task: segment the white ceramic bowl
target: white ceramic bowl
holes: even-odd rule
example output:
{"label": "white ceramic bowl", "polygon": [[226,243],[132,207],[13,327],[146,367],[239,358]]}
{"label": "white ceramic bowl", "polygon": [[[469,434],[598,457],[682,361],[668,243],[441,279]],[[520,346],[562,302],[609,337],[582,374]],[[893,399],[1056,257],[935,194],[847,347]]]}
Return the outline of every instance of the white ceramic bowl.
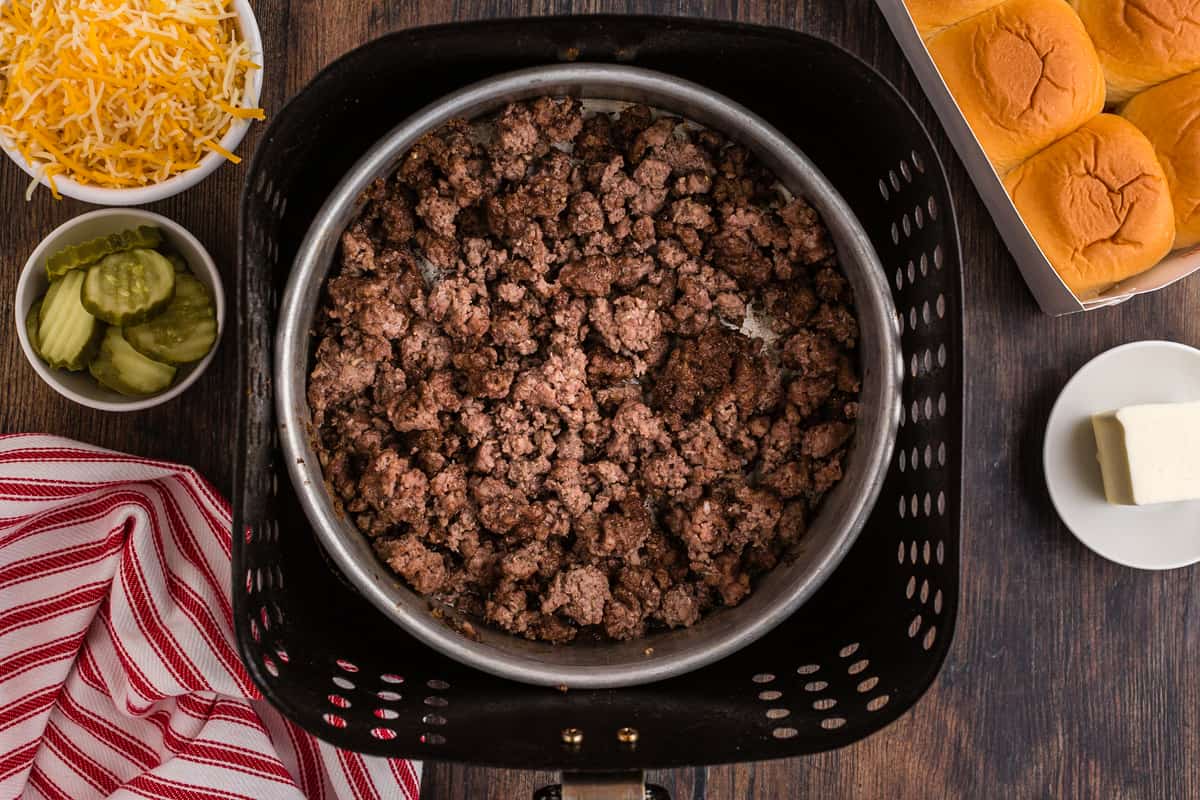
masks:
{"label": "white ceramic bowl", "polygon": [[[149,204],[174,196],[196,185],[219,168],[227,159],[218,153],[212,151],[201,159],[199,166],[160,183],[144,187],[121,189],[114,189],[79,183],[64,176],[56,177],[55,183],[60,194],[92,204],[108,206],[133,206]],[[233,0],[232,6],[237,16],[242,34],[250,49],[261,61],[263,50],[261,33],[249,0]],[[234,153],[249,129],[252,120],[235,120],[219,144],[226,150]],[[251,70],[248,74],[248,83],[244,104],[248,107],[256,107],[260,101],[265,64],[263,69]],[[13,162],[32,178],[48,188],[48,181],[36,174],[34,170],[14,148],[0,146]]]}
{"label": "white ceramic bowl", "polygon": [[[14,322],[22,350],[27,360],[42,379],[60,394],[84,406],[107,411],[137,411],[164,403],[179,395],[197,380],[213,359],[225,324],[225,303],[222,283],[215,263],[203,245],[190,233],[174,221],[155,213],[133,209],[103,209],[81,215],[63,224],[42,240],[23,267],[17,286],[14,308]],[[140,225],[152,225],[161,229],[167,244],[184,258],[193,273],[210,291],[214,299],[218,328],[218,338],[212,349],[201,361],[180,367],[175,383],[162,393],[147,397],[127,397],[99,385],[87,371],[73,372],[51,368],[34,352],[26,332],[25,320],[34,302],[44,295],[49,285],[45,264],[47,257],[60,249]]]}

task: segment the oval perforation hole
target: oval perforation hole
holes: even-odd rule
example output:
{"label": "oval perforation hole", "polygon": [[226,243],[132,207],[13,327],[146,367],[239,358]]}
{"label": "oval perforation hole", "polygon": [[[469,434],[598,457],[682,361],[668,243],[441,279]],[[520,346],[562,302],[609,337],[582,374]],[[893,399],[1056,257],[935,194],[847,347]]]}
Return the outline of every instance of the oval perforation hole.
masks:
{"label": "oval perforation hole", "polygon": [[935,592],[933,602],[933,608],[936,613],[941,614],[943,603],[943,595],[940,589]]}
{"label": "oval perforation hole", "polygon": [[924,209],[919,205],[915,207],[913,215],[914,221],[918,229],[923,229],[925,222],[925,218]]}
{"label": "oval perforation hole", "polygon": [[420,742],[424,744],[433,745],[440,745],[446,742],[445,736],[437,733],[425,733],[420,736]]}
{"label": "oval perforation hole", "polygon": [[759,673],[752,676],[751,680],[755,683],[762,684],[769,683],[775,680],[775,675],[768,673]]}
{"label": "oval perforation hole", "polygon": [[376,708],[373,713],[375,717],[385,720],[390,720],[398,718],[399,714],[396,710],[388,708]]}
{"label": "oval perforation hole", "polygon": [[801,675],[810,675],[819,672],[820,666],[816,664],[808,664],[800,666],[797,670],[797,673]]}
{"label": "oval perforation hole", "polygon": [[885,202],[889,200],[890,196],[887,185],[883,179],[880,179],[879,182],[878,187],[882,198]]}
{"label": "oval perforation hole", "polygon": [[432,707],[445,707],[449,705],[449,701],[443,697],[434,695],[436,696],[431,696],[425,697],[423,701],[425,705]]}
{"label": "oval perforation hole", "polygon": [[777,727],[772,730],[772,736],[777,739],[788,739],[793,738],[798,735],[798,731],[796,728],[788,727]]}
{"label": "oval perforation hole", "polygon": [[888,176],[892,189],[897,192],[900,191],[901,186],[899,178],[894,170],[889,170]]}
{"label": "oval perforation hole", "polygon": [[939,541],[936,548],[936,560],[939,565],[944,564],[945,548],[943,541]]}
{"label": "oval perforation hole", "polygon": [[931,649],[936,639],[937,630],[936,626],[930,626],[923,639],[922,643],[923,649],[927,650]]}
{"label": "oval perforation hole", "polygon": [[442,715],[434,713],[423,715],[422,720],[423,724],[438,726],[443,726],[447,723],[447,719]]}
{"label": "oval perforation hole", "polygon": [[925,170],[923,158],[915,150],[910,153],[910,159],[917,172],[923,174]]}
{"label": "oval perforation hole", "polygon": [[877,711],[884,707],[890,701],[890,696],[886,694],[882,694],[870,700],[866,705],[868,711]]}
{"label": "oval perforation hole", "polygon": [[906,213],[902,215],[901,224],[904,235],[907,238],[912,236],[912,223],[908,214]]}
{"label": "oval perforation hole", "polygon": [[766,717],[771,720],[776,720],[785,718],[791,714],[789,709],[776,707],[778,708],[769,708],[765,713]]}
{"label": "oval perforation hole", "polygon": [[444,691],[450,687],[449,683],[443,680],[437,679],[431,679],[426,682],[427,687],[436,691]]}
{"label": "oval perforation hole", "polygon": [[847,670],[850,675],[855,675],[864,671],[869,665],[869,659],[861,659],[850,665]]}
{"label": "oval perforation hole", "polygon": [[879,682],[879,678],[876,676],[871,676],[861,681],[856,688],[859,693],[865,693],[871,691]]}
{"label": "oval perforation hole", "polygon": [[757,694],[758,699],[765,701],[773,701],[782,697],[782,692],[775,690],[765,690]]}
{"label": "oval perforation hole", "polygon": [[827,730],[835,730],[843,727],[846,723],[846,719],[841,717],[829,717],[821,721],[821,727]]}
{"label": "oval perforation hole", "polygon": [[354,683],[345,677],[339,676],[334,676],[331,681],[340,688],[347,690],[353,690],[356,688]]}
{"label": "oval perforation hole", "polygon": [[387,690],[382,690],[376,693],[376,697],[386,702],[394,702],[402,699],[402,695],[396,692]]}
{"label": "oval perforation hole", "polygon": [[810,692],[817,692],[822,691],[828,687],[828,681],[819,680],[817,681],[810,681],[803,686],[804,690]]}
{"label": "oval perforation hole", "polygon": [[851,643],[843,647],[839,651],[839,656],[843,658],[847,658],[857,652],[861,644],[856,642],[855,643]]}
{"label": "oval perforation hole", "polygon": [[836,699],[832,698],[822,698],[812,702],[812,709],[819,711],[829,710],[837,705]]}
{"label": "oval perforation hole", "polygon": [[394,740],[397,736],[396,730],[384,727],[375,727],[370,730],[370,735],[375,738],[384,741]]}
{"label": "oval perforation hole", "polygon": [[916,591],[916,576],[910,576],[905,591],[905,595],[907,599],[911,599]]}
{"label": "oval perforation hole", "polygon": [[891,237],[894,244],[899,244],[900,239],[900,235],[899,228],[896,223],[892,223],[891,228]]}
{"label": "oval perforation hole", "polygon": [[922,621],[921,615],[917,614],[910,623],[908,630],[908,636],[911,638],[915,638],[920,629]]}
{"label": "oval perforation hole", "polygon": [[913,178],[911,170],[907,162],[902,159],[899,164],[900,171],[905,181],[911,183]]}

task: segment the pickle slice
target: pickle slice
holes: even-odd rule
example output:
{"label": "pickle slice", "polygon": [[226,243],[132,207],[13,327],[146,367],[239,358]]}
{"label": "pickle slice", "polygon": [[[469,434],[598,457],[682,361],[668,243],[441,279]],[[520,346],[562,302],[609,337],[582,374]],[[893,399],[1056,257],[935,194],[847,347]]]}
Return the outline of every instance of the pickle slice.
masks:
{"label": "pickle slice", "polygon": [[27,337],[33,350],[37,355],[41,356],[41,351],[39,334],[41,311],[43,304],[43,299],[39,299],[32,305],[27,314],[25,322]]}
{"label": "pickle slice", "polygon": [[82,303],[96,317],[112,325],[136,324],[159,312],[169,304],[174,294],[176,278],[174,267],[163,255],[151,250],[136,249],[110,255],[87,270],[82,292]]}
{"label": "pickle slice", "polygon": [[135,351],[123,337],[120,327],[108,326],[104,333],[98,354],[89,365],[89,371],[100,384],[122,394],[132,396],[144,396],[156,394],[170,386],[174,379],[177,371],[175,367],[152,360]]}
{"label": "pickle slice", "polygon": [[41,357],[51,366],[74,371],[82,370],[87,364],[94,352],[102,327],[92,315],[82,305],[80,292],[84,279],[84,273],[75,271],[67,274],[51,290],[43,300],[43,306],[39,314],[38,339]]}
{"label": "pickle slice", "polygon": [[170,251],[163,254],[170,261],[177,274],[182,273],[191,273],[186,261],[178,252]]}
{"label": "pickle slice", "polygon": [[45,318],[46,310],[53,303],[55,295],[58,291],[63,282],[60,280],[52,282],[46,293],[40,301],[40,307],[38,319],[40,325]]}
{"label": "pickle slice", "polygon": [[69,246],[49,256],[46,263],[49,278],[53,280],[71,270],[88,266],[109,255],[138,248],[147,249],[155,249],[161,246],[163,239],[160,229],[152,226],[139,226],[139,227],[91,240],[78,245]]}
{"label": "pickle slice", "polygon": [[191,274],[176,274],[175,296],[163,312],[144,322],[124,328],[123,335],[132,347],[144,355],[155,360],[177,365],[200,360],[210,351],[217,338],[217,322],[212,300],[206,287]]}

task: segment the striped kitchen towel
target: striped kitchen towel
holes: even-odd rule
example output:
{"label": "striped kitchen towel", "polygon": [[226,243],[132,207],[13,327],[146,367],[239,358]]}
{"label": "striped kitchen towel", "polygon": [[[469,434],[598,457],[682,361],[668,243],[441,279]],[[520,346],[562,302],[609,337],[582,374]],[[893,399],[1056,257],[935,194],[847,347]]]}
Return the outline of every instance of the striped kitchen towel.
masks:
{"label": "striped kitchen towel", "polygon": [[0,798],[206,800],[418,798],[419,764],[349,754],[317,740],[289,722],[262,700],[238,658],[232,629],[230,508],[208,483],[190,468],[127,456],[47,435],[0,436]]}

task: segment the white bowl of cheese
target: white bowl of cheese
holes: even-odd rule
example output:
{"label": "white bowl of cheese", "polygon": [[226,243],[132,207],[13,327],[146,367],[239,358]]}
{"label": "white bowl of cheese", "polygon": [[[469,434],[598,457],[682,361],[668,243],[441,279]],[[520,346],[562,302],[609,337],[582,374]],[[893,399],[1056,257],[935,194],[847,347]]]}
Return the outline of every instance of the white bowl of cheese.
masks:
{"label": "white bowl of cheese", "polygon": [[[52,80],[63,72],[72,78],[75,95],[85,87],[91,94],[91,113],[83,108],[90,100],[83,96],[76,111],[80,117],[80,137],[91,137],[122,156],[149,164],[158,162],[174,163],[165,149],[155,150],[154,137],[173,123],[194,133],[193,150],[204,152],[202,157],[184,160],[191,166],[160,179],[140,185],[129,177],[103,175],[100,171],[86,170],[106,180],[91,180],[63,162],[47,171],[48,163],[30,152],[62,151],[62,142],[28,119],[28,128],[39,133],[24,136],[23,145],[4,132],[5,117],[0,113],[0,148],[31,178],[30,195],[39,184],[56,194],[104,206],[135,206],[153,203],[174,196],[196,185],[228,161],[241,162],[235,153],[257,115],[263,82],[262,35],[249,0],[231,0],[229,14],[235,18],[239,43],[244,43],[253,65],[245,65],[235,103],[222,105],[231,108],[228,127],[220,137],[194,132],[196,119],[188,117],[188,90],[195,90],[198,81],[162,59],[153,59],[153,66],[160,71],[140,86],[103,73],[105,63],[97,57],[93,71],[98,77],[91,82],[43,51],[37,54],[47,62],[36,67]],[[129,97],[119,108],[141,108],[138,135],[130,136],[118,133],[139,123],[134,111],[120,119],[107,118],[101,113],[106,90],[119,96],[123,90]],[[179,49],[174,64],[206,44],[202,24],[193,31],[201,36],[188,36]],[[10,101],[5,92],[13,93],[16,82],[9,73],[8,81],[0,80],[0,108]],[[166,30],[182,41],[181,26],[154,31],[150,41],[163,43]],[[37,103],[37,86],[22,86],[21,103]],[[82,33],[76,45],[81,52],[100,46]],[[128,8],[142,7],[143,0],[128,0]],[[53,0],[25,0],[34,7]],[[29,136],[42,135],[46,144],[29,140]],[[103,45],[111,49],[111,31]],[[87,23],[76,29],[88,30]],[[164,0],[171,7],[175,0]]]}

